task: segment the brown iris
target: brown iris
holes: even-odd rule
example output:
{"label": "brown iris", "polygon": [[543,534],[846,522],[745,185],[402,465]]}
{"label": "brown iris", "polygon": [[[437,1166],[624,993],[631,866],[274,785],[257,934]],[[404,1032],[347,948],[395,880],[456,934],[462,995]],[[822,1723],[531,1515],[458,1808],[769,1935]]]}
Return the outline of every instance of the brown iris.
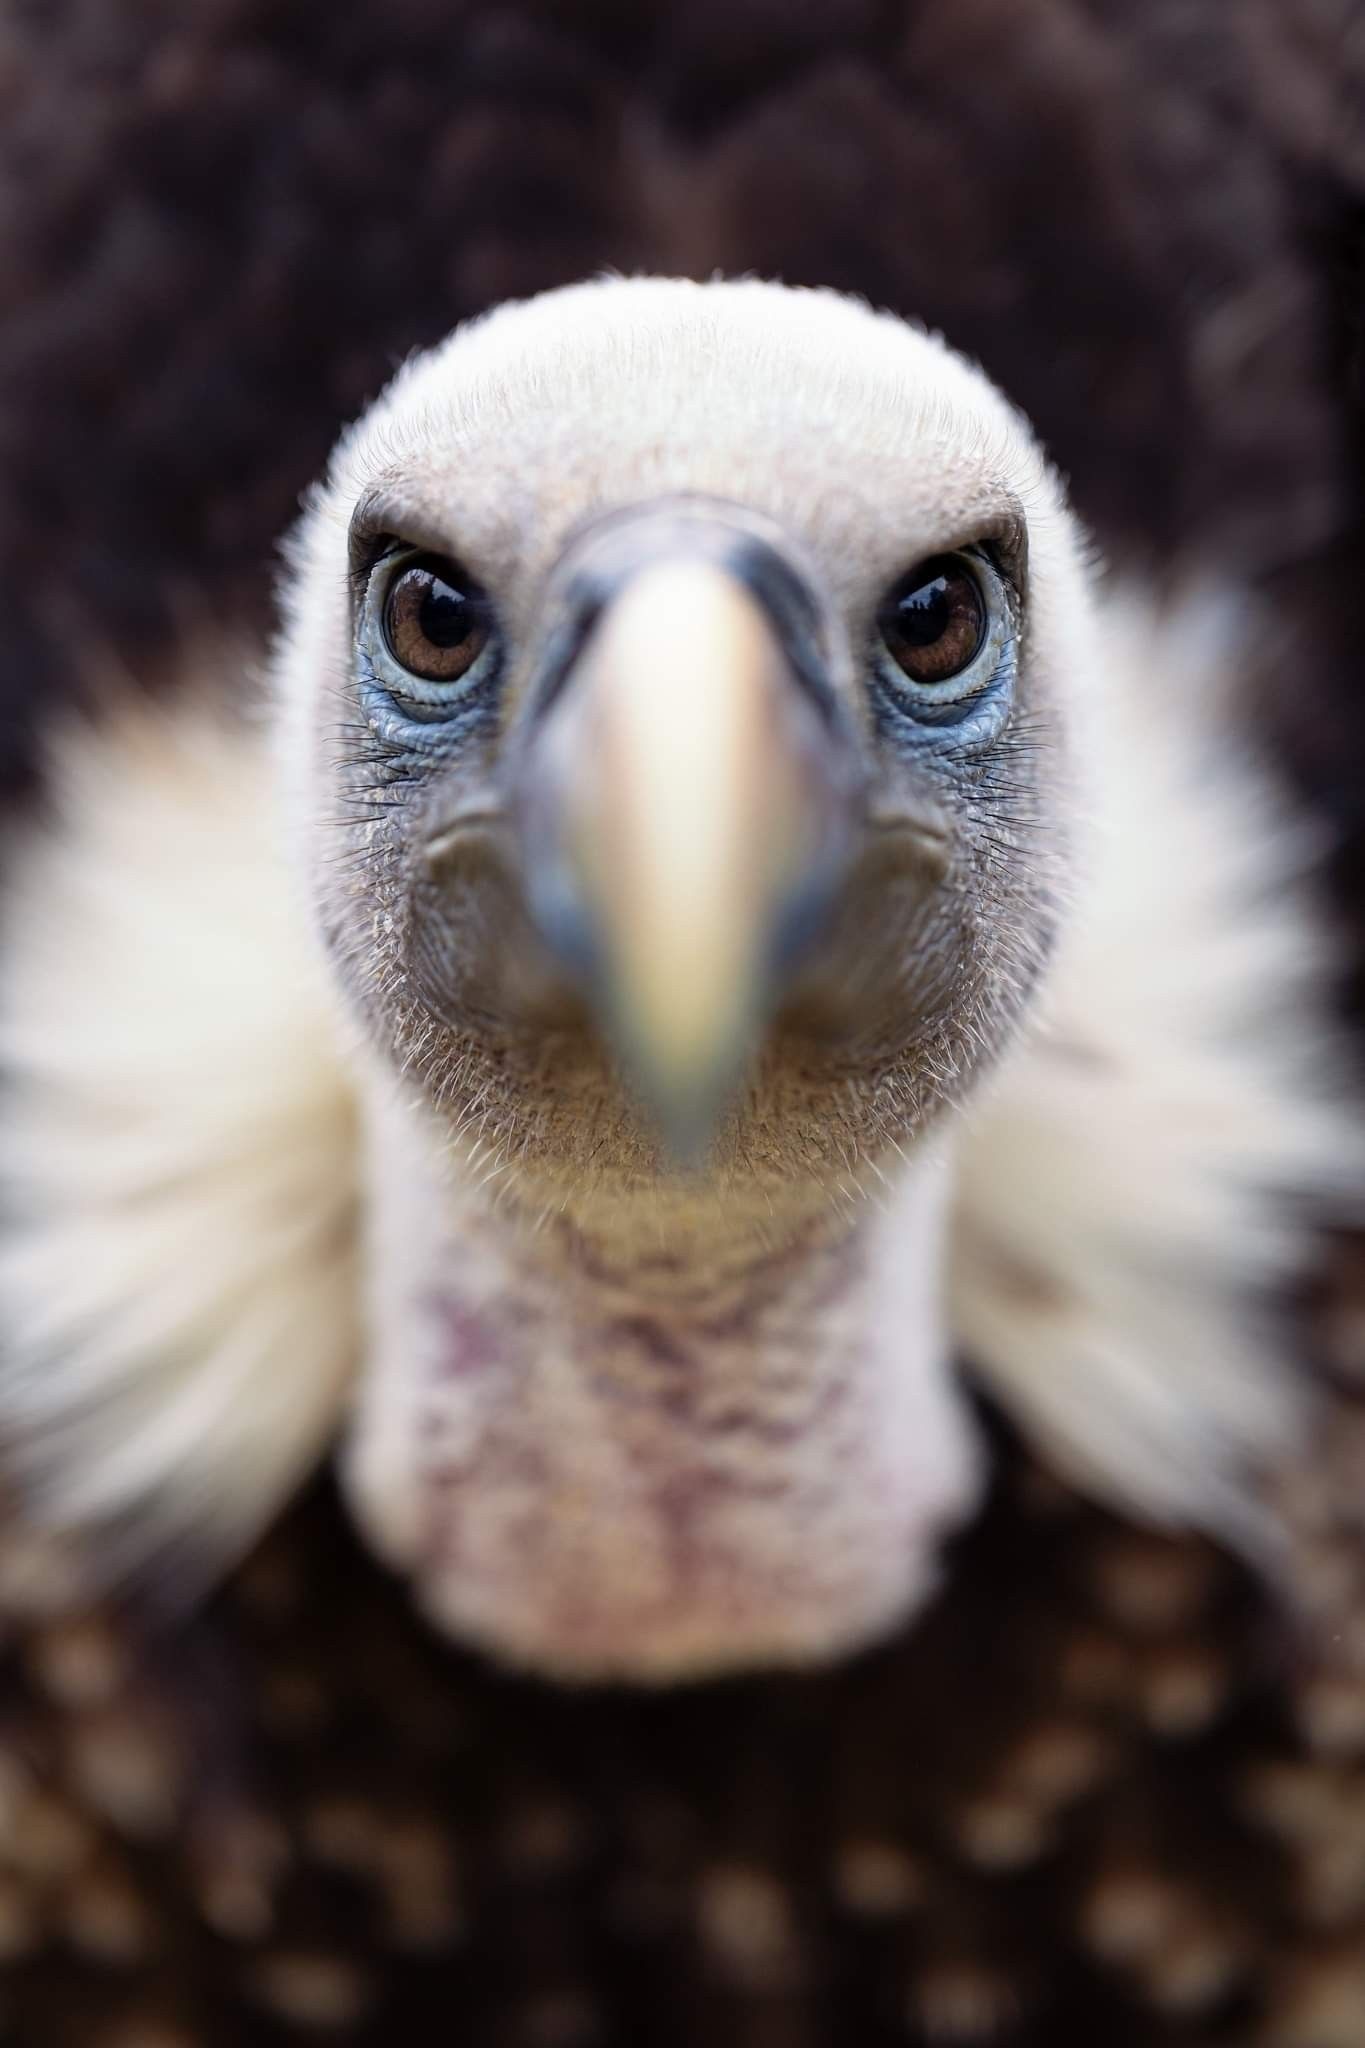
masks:
{"label": "brown iris", "polygon": [[878,613],[878,627],[888,652],[907,678],[926,686],[951,679],[970,665],[983,644],[986,627],[986,610],[980,587],[970,568],[960,556],[940,556],[922,562],[894,587]]}
{"label": "brown iris", "polygon": [[453,565],[434,558],[422,558],[408,563],[392,581],[385,600],[383,619],[385,639],[394,658],[411,674],[430,681],[454,681],[467,674],[489,641],[490,631],[487,602]]}

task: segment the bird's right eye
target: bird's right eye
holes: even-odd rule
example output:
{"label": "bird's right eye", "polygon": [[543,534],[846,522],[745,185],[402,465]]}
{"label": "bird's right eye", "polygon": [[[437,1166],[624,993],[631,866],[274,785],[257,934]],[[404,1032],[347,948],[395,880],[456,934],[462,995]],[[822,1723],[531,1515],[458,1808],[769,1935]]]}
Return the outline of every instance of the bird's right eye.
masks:
{"label": "bird's right eye", "polygon": [[454,564],[437,557],[423,556],[405,561],[391,579],[383,604],[383,634],[390,655],[406,672],[425,681],[447,683],[460,680],[473,667],[493,636],[491,613],[486,594]]}

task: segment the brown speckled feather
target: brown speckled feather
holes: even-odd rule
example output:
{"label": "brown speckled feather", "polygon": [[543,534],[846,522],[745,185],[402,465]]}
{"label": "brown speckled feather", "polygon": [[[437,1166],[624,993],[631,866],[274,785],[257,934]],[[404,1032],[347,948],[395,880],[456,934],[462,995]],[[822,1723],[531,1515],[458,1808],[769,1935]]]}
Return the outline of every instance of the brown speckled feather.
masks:
{"label": "brown speckled feather", "polygon": [[[193,1629],[166,1635],[100,1614],[15,1618],[0,1767],[8,1820],[0,1910],[14,2039],[48,2048],[330,2040],[551,2044],[884,2042],[1214,2044],[1354,2048],[1365,2020],[1365,1545],[1361,1544],[1365,1410],[1344,1388],[1331,1458],[1295,1487],[1303,1550],[1291,1573],[1300,1625],[1277,1621],[1234,1568],[1203,1546],[1142,1535],[1082,1506],[1012,1451],[989,1512],[956,1555],[947,1592],[916,1631],[887,1649],[823,1678],[749,1681],[659,1696],[561,1692],[505,1678],[437,1644],[361,1553],[325,1492],[304,1503]],[[9,1600],[43,1604],[37,1563]]]}

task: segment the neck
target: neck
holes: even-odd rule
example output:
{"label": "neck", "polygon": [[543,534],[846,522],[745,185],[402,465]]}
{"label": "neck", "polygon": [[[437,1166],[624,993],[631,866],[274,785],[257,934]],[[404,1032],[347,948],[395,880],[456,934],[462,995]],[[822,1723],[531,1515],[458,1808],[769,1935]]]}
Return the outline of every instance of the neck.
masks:
{"label": "neck", "polygon": [[359,1513],[389,1559],[415,1575],[423,1601],[451,1628],[514,1659],[570,1675],[663,1678],[740,1663],[803,1661],[833,1654],[892,1625],[929,1583],[937,1538],[974,1498],[974,1459],[949,1378],[939,1288],[950,1171],[941,1139],[917,1148],[884,1206],[801,1207],[780,1223],[702,1185],[673,1189],[627,1210],[542,1220],[506,1197],[496,1201],[445,1151],[433,1122],[376,1088],[368,1114],[375,1202],[369,1233],[370,1350],[348,1470]]}

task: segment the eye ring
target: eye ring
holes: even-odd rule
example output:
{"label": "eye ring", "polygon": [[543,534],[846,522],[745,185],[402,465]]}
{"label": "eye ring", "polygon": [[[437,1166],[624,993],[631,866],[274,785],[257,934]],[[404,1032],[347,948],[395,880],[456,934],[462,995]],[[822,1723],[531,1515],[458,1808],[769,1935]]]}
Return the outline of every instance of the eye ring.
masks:
{"label": "eye ring", "polygon": [[972,668],[990,638],[991,608],[976,565],[961,553],[932,556],[918,563],[890,589],[877,610],[877,629],[882,646],[896,670],[918,691],[937,694]]}
{"label": "eye ring", "polygon": [[402,557],[394,565],[383,593],[379,620],[384,646],[391,659],[406,675],[426,684],[448,685],[462,680],[475,666],[493,639],[493,623],[487,595],[458,565],[439,556],[426,554]]}

